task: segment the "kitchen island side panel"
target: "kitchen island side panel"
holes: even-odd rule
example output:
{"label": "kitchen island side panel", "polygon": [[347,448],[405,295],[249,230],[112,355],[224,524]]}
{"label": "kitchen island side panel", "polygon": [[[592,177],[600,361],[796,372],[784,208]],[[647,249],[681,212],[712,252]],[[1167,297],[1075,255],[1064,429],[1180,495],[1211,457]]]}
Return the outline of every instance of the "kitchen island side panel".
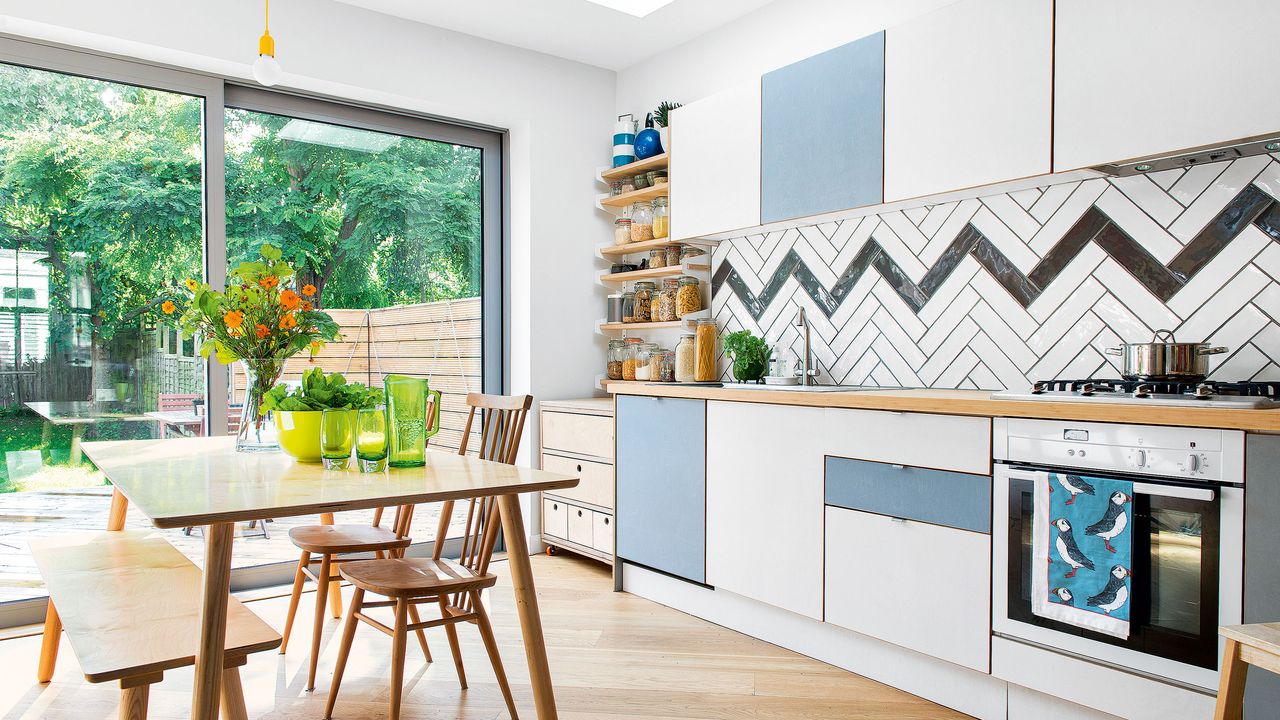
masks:
{"label": "kitchen island side panel", "polygon": [[[1280,546],[1280,435],[1249,434],[1246,439],[1244,609],[1244,623],[1280,622],[1280,561],[1275,554]],[[1247,675],[1244,711],[1244,720],[1272,720],[1280,707],[1280,676],[1256,668]]]}

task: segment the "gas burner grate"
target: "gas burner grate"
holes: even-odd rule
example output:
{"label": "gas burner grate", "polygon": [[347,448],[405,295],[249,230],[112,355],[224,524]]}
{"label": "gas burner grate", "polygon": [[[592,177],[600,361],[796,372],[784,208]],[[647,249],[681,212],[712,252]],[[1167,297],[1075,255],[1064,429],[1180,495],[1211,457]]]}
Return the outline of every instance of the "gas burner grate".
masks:
{"label": "gas burner grate", "polygon": [[1280,401],[1280,382],[1228,382],[1207,380],[1199,382],[1151,381],[1099,378],[1085,379],[1060,379],[1034,382],[1033,393],[1040,394],[1046,392],[1069,392],[1090,395],[1114,393],[1135,395],[1141,398],[1152,394],[1167,395],[1184,395],[1205,399],[1216,396],[1238,396],[1261,397]]}

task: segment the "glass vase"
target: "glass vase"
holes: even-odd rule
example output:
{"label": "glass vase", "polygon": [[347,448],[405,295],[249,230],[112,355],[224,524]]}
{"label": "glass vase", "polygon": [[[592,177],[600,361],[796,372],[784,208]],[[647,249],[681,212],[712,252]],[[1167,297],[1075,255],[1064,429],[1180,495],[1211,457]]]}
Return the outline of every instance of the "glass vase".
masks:
{"label": "glass vase", "polygon": [[246,387],[236,442],[236,452],[280,452],[280,448],[278,430],[270,412],[262,412],[260,406],[265,394],[278,383],[287,362],[287,358],[256,358],[239,360],[246,379]]}

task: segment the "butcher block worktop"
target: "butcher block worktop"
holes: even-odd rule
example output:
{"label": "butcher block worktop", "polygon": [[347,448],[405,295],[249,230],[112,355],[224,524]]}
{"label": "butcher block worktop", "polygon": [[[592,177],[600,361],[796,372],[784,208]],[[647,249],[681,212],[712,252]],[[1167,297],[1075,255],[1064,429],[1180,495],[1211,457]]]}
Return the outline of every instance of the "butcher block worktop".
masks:
{"label": "butcher block worktop", "polygon": [[995,417],[1037,418],[1230,429],[1280,433],[1280,409],[1266,410],[1173,407],[1124,403],[993,400],[989,391],[930,389],[867,389],[825,392],[776,389],[747,389],[653,383],[609,383],[608,392],[617,394],[773,404]]}

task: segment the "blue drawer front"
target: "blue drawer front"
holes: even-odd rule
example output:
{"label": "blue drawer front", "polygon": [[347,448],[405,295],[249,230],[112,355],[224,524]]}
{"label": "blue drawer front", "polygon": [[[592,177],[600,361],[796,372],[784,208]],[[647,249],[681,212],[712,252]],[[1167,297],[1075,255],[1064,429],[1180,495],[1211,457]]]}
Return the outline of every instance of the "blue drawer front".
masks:
{"label": "blue drawer front", "polygon": [[991,532],[991,502],[992,478],[987,476],[936,470],[833,457],[826,458],[826,504],[835,506],[985,533]]}
{"label": "blue drawer front", "polygon": [[705,434],[706,412],[704,400],[618,396],[616,410],[616,555],[621,558],[701,583],[705,581],[706,531]]}
{"label": "blue drawer front", "polygon": [[881,32],[765,74],[762,79],[761,220],[766,223],[881,203],[883,196],[884,36]]}

